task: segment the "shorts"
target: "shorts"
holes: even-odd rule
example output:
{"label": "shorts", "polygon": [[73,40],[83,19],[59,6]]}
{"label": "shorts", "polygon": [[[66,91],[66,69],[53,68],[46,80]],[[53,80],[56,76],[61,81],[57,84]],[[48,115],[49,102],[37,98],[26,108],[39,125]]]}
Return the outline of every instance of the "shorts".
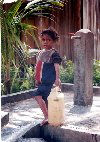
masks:
{"label": "shorts", "polygon": [[37,89],[35,90],[34,95],[35,96],[42,96],[42,97],[44,100],[47,99],[47,98],[49,95],[51,91],[53,84],[46,84],[42,83],[40,84],[39,84]]}

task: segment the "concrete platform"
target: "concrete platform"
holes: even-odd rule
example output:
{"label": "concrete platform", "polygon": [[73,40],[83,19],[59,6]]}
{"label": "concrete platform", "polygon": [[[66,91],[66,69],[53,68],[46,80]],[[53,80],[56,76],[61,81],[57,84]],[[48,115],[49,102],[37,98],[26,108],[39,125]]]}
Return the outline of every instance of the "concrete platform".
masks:
{"label": "concrete platform", "polygon": [[47,142],[41,138],[28,138],[26,139],[19,139],[18,142]]}
{"label": "concrete platform", "polygon": [[[53,138],[56,140],[53,142],[100,142],[100,96],[94,96],[93,101],[93,105],[88,107],[76,106],[73,105],[73,92],[68,92],[63,94],[65,94],[65,121],[63,126],[59,127],[55,127],[48,125],[46,125],[41,128],[42,130],[42,135],[48,138]],[[1,134],[2,142],[13,142],[15,141],[23,135],[33,127],[34,127],[42,121],[43,117],[43,115],[35,100],[31,98],[32,99],[29,99],[14,103],[10,104],[3,105],[1,109],[4,111],[9,112],[9,122],[3,129],[2,127]],[[38,134],[37,137],[39,137]]]}

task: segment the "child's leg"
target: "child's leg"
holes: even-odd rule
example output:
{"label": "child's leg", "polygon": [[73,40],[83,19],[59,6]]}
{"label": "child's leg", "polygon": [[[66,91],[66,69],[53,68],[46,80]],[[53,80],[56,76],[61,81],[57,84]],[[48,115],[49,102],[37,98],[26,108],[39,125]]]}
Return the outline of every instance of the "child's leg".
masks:
{"label": "child's leg", "polygon": [[47,97],[42,96],[42,98],[44,101],[46,105],[48,111],[48,102]]}
{"label": "child's leg", "polygon": [[35,96],[35,98],[41,109],[43,113],[45,118],[41,124],[42,125],[46,123],[47,123],[48,119],[48,112],[45,102],[42,98],[42,96]]}

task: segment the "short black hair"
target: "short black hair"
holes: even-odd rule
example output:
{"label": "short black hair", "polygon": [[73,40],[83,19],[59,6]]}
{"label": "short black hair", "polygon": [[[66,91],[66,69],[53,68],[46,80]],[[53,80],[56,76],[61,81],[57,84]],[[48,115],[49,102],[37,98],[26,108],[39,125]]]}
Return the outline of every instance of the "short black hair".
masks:
{"label": "short black hair", "polygon": [[42,36],[48,34],[46,35],[50,36],[53,41],[58,41],[59,37],[58,33],[53,29],[55,28],[50,27],[49,28],[42,31],[41,34]]}

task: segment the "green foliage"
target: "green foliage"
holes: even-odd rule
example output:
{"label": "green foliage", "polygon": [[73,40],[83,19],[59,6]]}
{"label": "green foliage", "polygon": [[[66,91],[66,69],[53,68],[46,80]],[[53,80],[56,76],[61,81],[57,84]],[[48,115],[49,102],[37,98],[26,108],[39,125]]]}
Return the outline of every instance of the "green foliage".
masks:
{"label": "green foliage", "polygon": [[20,88],[21,84],[21,80],[20,79],[16,79],[13,85],[12,84],[12,89],[11,93],[21,92],[20,91],[22,90]]}
{"label": "green foliage", "polygon": [[65,66],[63,66],[65,67],[61,66],[60,71],[60,78],[62,83],[73,83],[74,81],[74,66],[72,62],[72,61],[69,60],[65,62]]}
{"label": "green foliage", "polygon": [[[22,91],[28,90],[33,88],[33,86],[31,86],[30,80],[29,80],[25,78],[21,79],[22,78],[18,78],[18,80],[17,78],[12,86],[12,93],[14,93]],[[33,82],[33,84],[34,84],[34,83]]]}
{"label": "green foliage", "polygon": [[[11,89],[12,87],[12,92],[15,92],[28,90],[34,88],[34,69],[31,65],[30,67],[28,67],[21,72],[20,70],[21,70],[20,68],[19,71],[18,71],[16,79],[14,80]],[[13,75],[13,72],[12,73]]]}
{"label": "green foliage", "polygon": [[4,94],[5,94],[5,90],[4,85],[5,84],[1,83],[1,95]]}
{"label": "green foliage", "polygon": [[96,87],[96,85],[100,86],[100,60],[94,60],[93,73],[93,85],[95,85]]}
{"label": "green foliage", "polygon": [[[34,78],[34,69],[31,65],[30,67],[26,66],[28,67],[24,68],[24,70],[22,70],[23,68],[22,69],[20,68],[11,67],[10,70],[11,84],[11,93],[14,93],[27,90],[34,88],[35,84],[34,81],[35,83]],[[5,94],[4,79],[4,73],[5,73],[2,68],[2,74],[1,72],[2,77],[1,90],[1,94],[3,95]]]}
{"label": "green foliage", "polygon": [[[14,93],[27,90],[31,89],[35,87],[34,72],[34,67],[30,66],[26,68],[25,68],[24,72],[19,68],[13,68],[15,67],[10,68],[10,74],[12,82],[11,89],[11,93]],[[74,65],[72,61],[68,60],[67,62],[66,60],[64,67],[62,65],[60,68],[60,78],[62,83],[74,83]],[[94,59],[93,70],[93,85],[96,85],[100,86],[100,59],[99,61],[95,60]],[[3,72],[4,68],[2,68],[1,73],[2,76],[1,91],[2,94],[5,94],[4,83],[4,79],[3,77],[5,72],[4,71]],[[23,77],[20,75],[24,75]]]}
{"label": "green foliage", "polygon": [[[60,74],[61,82],[64,83],[74,83],[74,63],[73,65],[72,61],[68,60],[69,61],[65,61],[65,63],[64,68],[62,65],[60,69]],[[93,85],[96,86],[100,86],[100,60],[94,60],[93,67]]]}

